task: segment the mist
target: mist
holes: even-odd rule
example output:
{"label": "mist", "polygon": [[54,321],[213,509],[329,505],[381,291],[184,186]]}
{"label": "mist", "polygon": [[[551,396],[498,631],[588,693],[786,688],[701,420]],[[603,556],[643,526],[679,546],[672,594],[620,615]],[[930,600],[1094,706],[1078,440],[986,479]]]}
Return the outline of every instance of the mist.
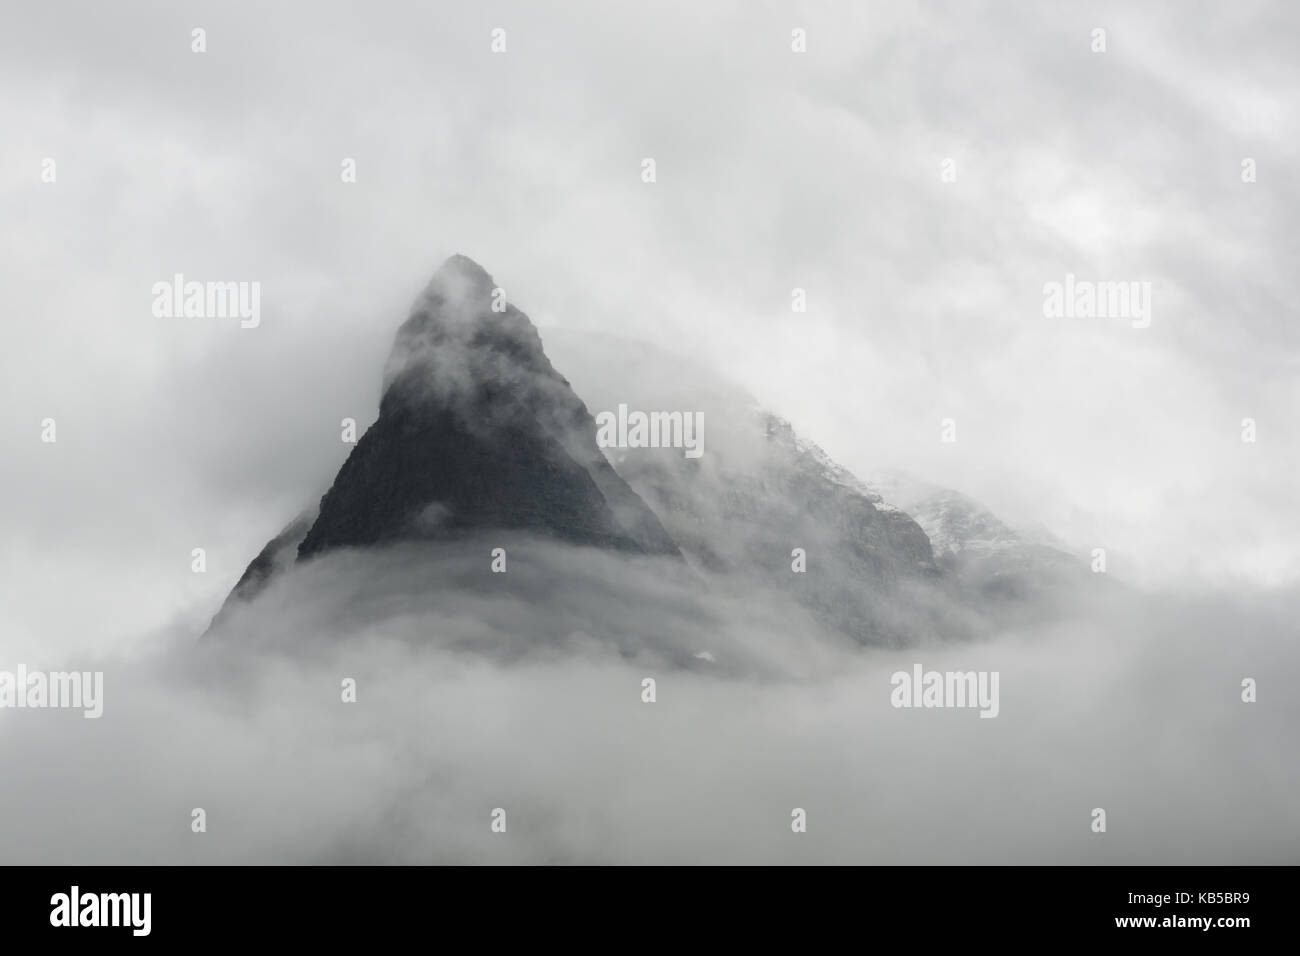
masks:
{"label": "mist", "polygon": [[[989,641],[928,644],[897,652],[862,649],[823,631],[787,603],[700,580],[677,564],[528,541],[511,542],[507,574],[477,573],[466,556],[490,551],[486,538],[433,549],[342,552],[299,566],[202,643],[178,622],[142,658],[103,660],[105,709],[95,722],[68,711],[0,712],[0,757],[7,768],[0,856],[22,863],[1023,863],[1295,863],[1300,856],[1300,822],[1292,795],[1300,781],[1300,761],[1290,760],[1300,704],[1278,681],[1300,663],[1290,631],[1298,606],[1294,595],[1126,594],[1049,628],[1004,633]],[[1000,672],[999,716],[981,720],[975,710],[901,710],[890,706],[890,675],[919,663],[927,669]],[[1240,680],[1258,679],[1259,702],[1242,703]],[[561,578],[569,584],[548,603],[529,599]],[[1091,811],[1106,809],[1108,832],[1090,832]],[[807,833],[790,832],[795,807],[807,814]],[[195,807],[206,811],[206,833],[190,831]],[[496,809],[506,810],[506,833],[490,829]],[[343,703],[343,679],[355,680],[355,702]],[[655,702],[642,701],[644,679],[656,681]]]}
{"label": "mist", "polygon": [[[0,708],[0,858],[10,862],[779,863],[1300,863],[1297,667],[1300,336],[1292,320],[1299,206],[1297,6],[1266,2],[822,4],[419,3],[70,1],[22,8],[0,32],[0,267],[5,337],[0,353],[0,666],[104,672],[104,714]],[[824,560],[829,538],[796,541],[771,527],[770,578],[488,534],[419,550],[332,553],[295,567],[200,640],[231,586],[266,540],[318,501],[350,452],[342,423],[373,424],[387,372],[427,362],[444,399],[464,391],[464,340],[431,354],[394,349],[394,335],[438,263],[457,251],[474,257],[539,329],[549,358],[593,414],[620,404],[705,414],[703,474],[718,495],[765,451],[748,411],[779,415],[857,477],[893,467],[975,500],[1012,526],[1035,528],[1075,559],[1106,551],[1109,583],[1030,594],[1010,614],[938,585],[891,605]],[[891,707],[890,675],[914,667],[999,672],[999,715]],[[876,612],[910,647],[863,647],[775,586],[798,544],[852,618]],[[175,276],[258,289],[258,323],[154,314],[151,289]],[[1139,283],[1149,321],[1044,314],[1043,288],[1066,278]],[[606,339],[646,344],[638,376],[600,344]],[[706,542],[734,566],[747,559],[739,536]],[[508,550],[508,572],[488,571],[494,547]],[[807,833],[791,833],[792,809],[807,810]]]}

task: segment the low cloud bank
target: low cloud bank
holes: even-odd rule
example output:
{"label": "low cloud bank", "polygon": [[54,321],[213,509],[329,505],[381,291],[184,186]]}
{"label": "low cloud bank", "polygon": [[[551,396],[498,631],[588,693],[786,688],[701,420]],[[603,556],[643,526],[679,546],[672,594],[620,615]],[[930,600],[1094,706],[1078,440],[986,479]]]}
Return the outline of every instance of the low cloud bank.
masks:
{"label": "low cloud bank", "polygon": [[[1300,863],[1299,763],[1293,757],[1300,702],[1285,681],[1300,670],[1292,623],[1300,604],[1296,594],[1113,595],[1084,614],[980,642],[939,644],[900,651],[861,650],[825,632],[791,602],[660,562],[522,541],[511,545],[507,574],[489,572],[490,541],[370,554],[338,553],[296,569],[211,637],[197,643],[189,623],[157,638],[155,651],[142,659],[65,662],[105,673],[103,717],[91,721],[72,711],[0,710],[5,815],[0,816],[0,857],[15,863],[673,863]],[[890,706],[892,673],[924,669],[999,672],[1000,704],[996,719],[980,719],[976,709],[903,709]],[[1241,701],[1241,680],[1258,680],[1258,702]],[[807,833],[791,832],[793,809],[807,811]],[[1093,808],[1106,809],[1107,831],[1091,832]],[[193,809],[205,810],[207,833],[191,832]],[[342,701],[346,678],[356,681],[356,703]],[[491,829],[495,809],[505,809],[506,832]],[[647,677],[655,681],[655,703],[642,701]]]}

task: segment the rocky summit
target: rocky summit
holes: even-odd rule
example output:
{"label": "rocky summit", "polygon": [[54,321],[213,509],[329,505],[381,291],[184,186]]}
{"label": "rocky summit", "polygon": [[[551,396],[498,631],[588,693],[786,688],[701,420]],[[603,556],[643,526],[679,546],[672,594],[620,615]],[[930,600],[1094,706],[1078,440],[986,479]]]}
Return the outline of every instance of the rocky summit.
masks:
{"label": "rocky summit", "polygon": [[527,532],[571,543],[638,554],[680,556],[678,548],[657,517],[615,471],[596,443],[596,421],[546,356],[537,330],[525,314],[507,301],[490,275],[471,259],[457,254],[446,261],[427,284],[398,333],[385,367],[378,420],[361,437],[320,502],[289,525],[260,552],[239,580],[214,624],[237,602],[251,599],[285,566],[340,548],[374,548],[401,541],[450,540],[487,532]]}
{"label": "rocky summit", "polygon": [[[489,541],[494,548],[527,536],[634,555],[669,556],[708,586],[775,595],[807,610],[822,626],[864,645],[895,646],[970,633],[969,612],[981,607],[1006,617],[1006,599],[1042,604],[1042,593],[1072,589],[1078,574],[1077,560],[1049,546],[1032,546],[979,506],[944,488],[909,494],[891,484],[888,499],[709,368],[643,343],[593,333],[547,329],[546,350],[538,331],[480,265],[458,254],[439,267],[399,329],[383,371],[379,416],[352,450],[324,496],[274,537],[251,562],[214,620],[214,626],[291,566],[339,549],[364,550],[400,544],[418,560],[420,542]],[[654,440],[630,440],[641,419],[681,424]],[[574,375],[592,410],[551,363],[548,350]]]}
{"label": "rocky summit", "polygon": [[595,420],[545,355],[539,333],[525,314],[507,302],[490,276],[471,259],[455,255],[438,270],[400,329],[386,366],[379,418],[360,440],[320,503],[320,513],[297,549],[302,559],[332,548],[375,546],[402,539],[455,537],[470,532],[503,529],[534,531],[573,543],[653,554],[677,554],[677,547],[653,513],[613,469],[595,443]]}

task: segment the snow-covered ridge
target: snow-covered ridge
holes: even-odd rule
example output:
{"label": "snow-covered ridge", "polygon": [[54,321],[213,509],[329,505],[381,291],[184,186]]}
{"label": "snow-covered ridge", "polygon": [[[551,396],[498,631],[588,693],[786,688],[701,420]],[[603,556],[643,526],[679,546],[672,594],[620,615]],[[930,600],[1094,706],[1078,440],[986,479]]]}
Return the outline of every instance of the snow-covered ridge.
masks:
{"label": "snow-covered ridge", "polygon": [[970,552],[990,554],[1007,550],[1021,544],[1020,536],[985,509],[959,493],[945,490],[921,503],[911,514],[930,539],[936,555]]}
{"label": "snow-covered ridge", "polygon": [[879,511],[903,513],[902,509],[887,501],[879,489],[862,480],[834,460],[816,443],[798,435],[786,419],[771,414],[755,406],[754,411],[760,414],[766,422],[768,438],[790,444],[796,457],[829,482],[865,497]]}
{"label": "snow-covered ridge", "polygon": [[1023,537],[978,503],[954,490],[934,487],[899,472],[892,472],[878,484],[862,480],[834,460],[816,443],[798,436],[788,422],[773,416],[776,430],[792,441],[796,454],[829,481],[865,497],[879,510],[907,514],[917,522],[930,540],[935,555],[967,553],[990,555],[1014,548],[1024,543]]}

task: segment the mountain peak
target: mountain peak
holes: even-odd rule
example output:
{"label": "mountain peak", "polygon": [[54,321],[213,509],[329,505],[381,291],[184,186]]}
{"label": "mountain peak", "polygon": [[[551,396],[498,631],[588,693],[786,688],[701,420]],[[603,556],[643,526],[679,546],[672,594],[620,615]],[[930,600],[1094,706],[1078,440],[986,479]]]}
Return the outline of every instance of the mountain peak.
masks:
{"label": "mountain peak", "polygon": [[439,285],[455,282],[460,282],[476,287],[493,288],[493,278],[480,264],[471,258],[460,253],[456,253],[444,260],[435,272],[430,281],[430,285]]}
{"label": "mountain peak", "polygon": [[504,292],[483,267],[468,257],[458,253],[442,262],[413,305],[410,315],[398,330],[384,373],[382,391],[385,402],[398,383],[405,400],[423,401],[429,388],[436,388],[445,399],[468,388],[518,379],[516,367],[523,366],[534,372],[554,372],[545,356],[540,336],[528,317],[506,300]]}
{"label": "mountain peak", "polygon": [[504,294],[487,271],[475,261],[461,254],[456,254],[446,259],[433,273],[413,305],[411,315],[398,333],[399,339],[404,335],[424,331],[430,320],[436,318],[439,326],[446,328],[469,326],[498,317],[509,308],[505,305]]}
{"label": "mountain peak", "polygon": [[507,301],[484,268],[459,253],[441,264],[399,329],[387,363],[378,419],[356,444],[317,509],[311,509],[267,545],[250,566],[223,608],[255,597],[273,576],[298,561],[336,549],[377,547],[400,541],[461,540],[487,533],[497,545],[519,534],[544,536],[575,544],[681,559],[681,552],[656,515],[613,469],[596,443],[596,425],[585,405],[547,359],[540,336],[526,315]]}
{"label": "mountain peak", "polygon": [[401,538],[443,538],[488,529],[540,532],[573,542],[655,554],[680,554],[657,518],[612,469],[595,442],[595,421],[568,383],[551,365],[537,330],[476,262],[458,253],[441,265],[398,332],[386,366],[379,419],[359,442],[321,503],[320,515],[298,549],[302,558],[329,548],[376,544]]}

